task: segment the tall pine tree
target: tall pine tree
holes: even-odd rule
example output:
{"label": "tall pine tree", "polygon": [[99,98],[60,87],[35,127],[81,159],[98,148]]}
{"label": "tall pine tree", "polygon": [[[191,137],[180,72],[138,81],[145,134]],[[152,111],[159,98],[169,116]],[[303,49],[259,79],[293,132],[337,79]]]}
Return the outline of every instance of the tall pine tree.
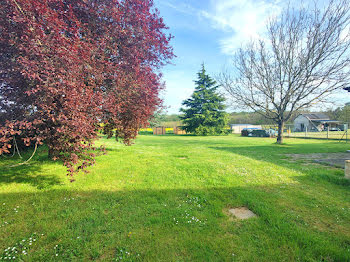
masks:
{"label": "tall pine tree", "polygon": [[227,115],[225,111],[224,98],[217,92],[218,86],[215,81],[207,74],[203,63],[202,68],[198,74],[198,80],[195,81],[196,87],[194,92],[191,97],[181,104],[187,108],[181,108],[180,111],[184,113],[181,117],[185,125],[184,129],[186,132],[198,135],[216,135],[224,133],[224,128],[227,122]]}

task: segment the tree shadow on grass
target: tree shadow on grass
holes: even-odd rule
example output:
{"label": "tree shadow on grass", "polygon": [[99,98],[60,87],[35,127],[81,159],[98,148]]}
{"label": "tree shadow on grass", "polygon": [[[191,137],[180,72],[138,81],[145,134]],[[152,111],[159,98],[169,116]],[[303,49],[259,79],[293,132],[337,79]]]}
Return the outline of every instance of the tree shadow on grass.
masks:
{"label": "tree shadow on grass", "polygon": [[[27,164],[11,167],[12,166],[20,163],[26,161],[17,158],[13,158],[5,157],[0,158],[0,185],[3,184],[21,183],[28,184],[39,189],[47,189],[53,186],[62,184],[59,178],[53,175],[43,175],[42,165],[51,163],[46,154],[45,150],[40,149],[42,150],[38,150],[37,155]],[[23,157],[23,159],[28,159],[27,152]]]}
{"label": "tree shadow on grass", "polygon": [[62,184],[62,181],[55,176],[45,175],[40,175],[40,168],[37,166],[22,165],[24,166],[17,167],[12,169],[5,169],[0,171],[0,185],[3,184],[21,183],[28,184],[39,189],[47,189],[53,186]]}

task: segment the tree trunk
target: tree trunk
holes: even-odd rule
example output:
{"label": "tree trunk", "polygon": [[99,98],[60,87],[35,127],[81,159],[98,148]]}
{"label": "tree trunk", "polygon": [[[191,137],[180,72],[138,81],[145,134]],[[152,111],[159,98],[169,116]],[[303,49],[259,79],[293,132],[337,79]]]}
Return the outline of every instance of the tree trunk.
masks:
{"label": "tree trunk", "polygon": [[53,160],[55,155],[55,151],[49,146],[48,154],[48,158],[52,160]]}
{"label": "tree trunk", "polygon": [[47,142],[48,150],[48,158],[52,160],[55,160],[58,156],[59,152],[55,149],[54,150],[54,146],[52,142],[50,141]]}
{"label": "tree trunk", "polygon": [[282,144],[283,142],[283,137],[284,121],[282,120],[281,119],[278,123],[278,131],[277,142],[278,144]]}

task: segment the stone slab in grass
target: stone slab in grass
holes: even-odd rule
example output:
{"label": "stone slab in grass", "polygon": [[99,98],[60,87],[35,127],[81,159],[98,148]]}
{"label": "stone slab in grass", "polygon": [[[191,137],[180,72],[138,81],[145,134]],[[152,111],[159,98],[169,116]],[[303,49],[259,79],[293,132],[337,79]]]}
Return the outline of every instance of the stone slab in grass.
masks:
{"label": "stone slab in grass", "polygon": [[251,218],[256,217],[258,216],[246,207],[237,207],[239,208],[235,208],[229,209],[229,213],[236,217],[237,218],[242,220]]}

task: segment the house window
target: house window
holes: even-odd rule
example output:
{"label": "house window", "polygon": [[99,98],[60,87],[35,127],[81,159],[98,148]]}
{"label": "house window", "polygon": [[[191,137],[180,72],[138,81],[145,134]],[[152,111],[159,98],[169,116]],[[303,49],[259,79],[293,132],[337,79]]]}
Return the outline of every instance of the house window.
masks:
{"label": "house window", "polygon": [[305,128],[304,123],[301,123],[301,131],[304,131]]}

